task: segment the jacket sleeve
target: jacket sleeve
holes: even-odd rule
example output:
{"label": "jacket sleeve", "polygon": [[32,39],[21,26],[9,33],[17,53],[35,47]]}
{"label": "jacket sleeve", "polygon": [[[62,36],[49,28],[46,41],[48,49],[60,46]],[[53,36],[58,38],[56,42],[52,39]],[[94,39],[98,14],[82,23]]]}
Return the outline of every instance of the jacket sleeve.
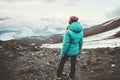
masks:
{"label": "jacket sleeve", "polygon": [[79,43],[79,49],[80,51],[83,45],[83,39],[84,35],[82,31],[82,36]]}
{"label": "jacket sleeve", "polygon": [[64,56],[67,52],[69,48],[70,44],[70,35],[68,30],[67,30],[63,39],[63,43],[60,55],[62,56],[60,57],[64,57]]}

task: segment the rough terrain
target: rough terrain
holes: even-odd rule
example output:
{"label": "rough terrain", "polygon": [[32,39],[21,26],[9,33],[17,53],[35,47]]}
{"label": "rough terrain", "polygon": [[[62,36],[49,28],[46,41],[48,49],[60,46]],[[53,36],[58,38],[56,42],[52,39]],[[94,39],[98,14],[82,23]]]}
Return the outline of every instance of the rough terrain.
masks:
{"label": "rough terrain", "polygon": [[[55,76],[56,72],[60,59],[59,52],[60,54],[60,49],[49,49],[41,47],[40,48],[40,44],[38,44],[35,42],[34,41],[29,43],[28,41],[24,42],[22,41],[9,41],[11,42],[5,41],[6,42],[1,41],[0,44],[0,80],[53,80],[54,76]],[[120,47],[116,47],[114,48],[106,48],[88,49],[83,49],[77,58],[76,71],[76,80],[120,80]],[[66,63],[64,70],[63,75],[64,80],[67,80],[66,76],[68,75],[70,67],[69,60]]]}

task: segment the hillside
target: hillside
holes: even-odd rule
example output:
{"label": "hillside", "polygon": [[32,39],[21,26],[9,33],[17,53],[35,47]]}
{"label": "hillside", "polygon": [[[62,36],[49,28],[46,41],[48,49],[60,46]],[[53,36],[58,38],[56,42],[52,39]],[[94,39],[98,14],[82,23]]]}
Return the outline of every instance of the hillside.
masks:
{"label": "hillside", "polygon": [[117,19],[113,19],[98,25],[94,26],[93,27],[84,29],[85,37],[93,35],[107,31],[111,30],[120,26],[120,18],[115,18]]}
{"label": "hillside", "polygon": [[[19,43],[15,43],[14,41],[14,46],[11,46],[11,43],[3,42],[5,43],[0,43],[0,80],[53,80],[54,76],[55,76],[59,61],[60,61],[60,55],[59,57],[60,49],[53,48],[55,49],[50,49],[41,47],[33,41],[32,40],[31,46],[26,46],[31,44],[28,43],[30,42],[26,42],[24,43],[28,45],[21,45],[22,41],[19,41]],[[119,51],[120,53],[120,47],[116,47],[114,48],[106,48],[88,49],[82,49],[82,50],[81,54],[77,57],[76,74],[76,80],[115,80],[119,80],[120,78],[120,70],[119,72],[120,64],[120,56]],[[69,72],[70,67],[69,61],[68,61],[65,66],[63,76],[64,79],[62,80],[67,80],[67,76]]]}

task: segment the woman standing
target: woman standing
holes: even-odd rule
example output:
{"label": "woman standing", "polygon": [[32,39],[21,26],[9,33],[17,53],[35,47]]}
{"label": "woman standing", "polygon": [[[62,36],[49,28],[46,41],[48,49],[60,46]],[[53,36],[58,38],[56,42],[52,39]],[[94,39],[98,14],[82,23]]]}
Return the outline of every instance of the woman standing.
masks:
{"label": "woman standing", "polygon": [[69,27],[68,25],[67,30],[66,32],[63,40],[63,44],[60,55],[61,55],[61,59],[60,63],[58,67],[57,74],[55,78],[55,80],[61,80],[61,77],[65,62],[69,59],[67,58],[71,58],[71,62],[70,60],[71,66],[69,76],[69,80],[74,80],[75,72],[76,59],[78,54],[79,54],[82,47],[83,41],[83,33],[81,24],[78,22],[78,17],[74,16],[71,16],[69,20]]}

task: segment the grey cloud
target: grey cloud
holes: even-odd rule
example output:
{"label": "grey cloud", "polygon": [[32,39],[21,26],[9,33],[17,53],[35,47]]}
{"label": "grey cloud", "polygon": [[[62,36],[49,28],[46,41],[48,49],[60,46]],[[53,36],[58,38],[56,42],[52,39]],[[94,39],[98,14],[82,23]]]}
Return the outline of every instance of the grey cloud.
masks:
{"label": "grey cloud", "polygon": [[[60,0],[0,0],[1,1],[11,3],[19,1],[24,2],[37,1],[38,2],[49,3],[62,2],[65,2],[65,5],[66,4],[71,5],[72,5],[78,0],[62,0],[64,1]],[[63,5],[64,3],[62,3]]]}
{"label": "grey cloud", "polygon": [[28,3],[33,1],[34,2],[40,3],[40,5],[43,4],[44,6],[47,5],[54,5],[67,6],[69,7],[74,6],[78,4],[78,0],[0,0],[0,1],[5,2],[9,4],[13,3],[14,5],[14,2],[19,2],[17,3],[22,2],[23,2],[27,4]]}
{"label": "grey cloud", "polygon": [[120,7],[117,8],[117,9],[110,13],[105,16],[108,18],[113,18],[120,17]]}
{"label": "grey cloud", "polygon": [[57,0],[0,0],[1,1],[8,2],[12,2],[23,1],[27,2],[28,1],[33,1],[46,2],[53,2]]}
{"label": "grey cloud", "polygon": [[55,2],[57,0],[43,0],[41,1],[48,2]]}
{"label": "grey cloud", "polygon": [[11,18],[6,17],[4,18],[0,18],[0,21],[2,21],[10,19]]}
{"label": "grey cloud", "polygon": [[1,1],[7,2],[11,2],[22,1],[30,1],[28,0],[0,0]]}

